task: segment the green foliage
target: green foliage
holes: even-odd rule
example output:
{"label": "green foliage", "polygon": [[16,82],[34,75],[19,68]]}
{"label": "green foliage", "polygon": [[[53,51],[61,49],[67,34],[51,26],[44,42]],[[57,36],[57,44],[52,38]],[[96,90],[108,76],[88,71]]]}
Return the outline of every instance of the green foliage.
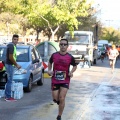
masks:
{"label": "green foliage", "polygon": [[110,28],[103,28],[102,31],[101,39],[105,39],[109,41],[109,42],[113,42],[115,44],[120,44],[120,31],[113,29],[115,28],[108,27]]}
{"label": "green foliage", "polygon": [[[6,1],[2,0],[0,2],[0,11],[4,11],[8,12],[8,11],[16,15],[21,15],[21,19],[17,19],[18,23],[21,27],[23,30],[27,30],[27,28],[31,27],[35,29],[37,28],[37,30],[42,28],[45,29],[46,27],[47,31],[49,28],[52,33],[56,33],[57,31],[60,27],[64,25],[66,26],[68,30],[73,31],[74,29],[78,29],[78,25],[82,24],[84,22],[80,20],[77,18],[87,17],[89,13],[90,7],[91,7],[90,4],[87,4],[86,0],[57,0],[53,1],[43,0],[4,0]],[[14,19],[16,19],[15,16]],[[55,28],[59,28],[57,29]]]}

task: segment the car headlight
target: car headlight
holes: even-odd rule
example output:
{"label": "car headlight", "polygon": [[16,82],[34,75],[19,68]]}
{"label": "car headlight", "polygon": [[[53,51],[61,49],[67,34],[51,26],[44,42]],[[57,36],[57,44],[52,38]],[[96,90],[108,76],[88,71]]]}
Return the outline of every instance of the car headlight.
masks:
{"label": "car headlight", "polygon": [[26,74],[27,72],[27,70],[23,69],[15,69],[14,72],[14,74]]}

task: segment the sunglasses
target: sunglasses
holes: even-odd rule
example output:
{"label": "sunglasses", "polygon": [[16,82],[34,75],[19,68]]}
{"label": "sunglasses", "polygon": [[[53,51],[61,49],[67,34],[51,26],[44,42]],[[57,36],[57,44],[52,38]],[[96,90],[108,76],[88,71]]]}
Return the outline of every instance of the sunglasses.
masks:
{"label": "sunglasses", "polygon": [[19,40],[14,38],[13,40],[17,40],[17,41]]}
{"label": "sunglasses", "polygon": [[60,46],[67,46],[69,44],[60,43]]}

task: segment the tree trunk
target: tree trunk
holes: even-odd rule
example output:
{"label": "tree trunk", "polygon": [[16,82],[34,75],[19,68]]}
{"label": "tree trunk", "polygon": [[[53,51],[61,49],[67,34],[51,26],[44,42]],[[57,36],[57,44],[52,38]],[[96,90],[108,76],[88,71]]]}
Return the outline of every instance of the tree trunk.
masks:
{"label": "tree trunk", "polygon": [[54,37],[56,32],[58,31],[59,27],[58,25],[57,27],[54,31],[50,28],[51,29],[52,37],[51,41],[54,41]]}
{"label": "tree trunk", "polygon": [[54,41],[54,36],[55,34],[52,30],[52,36],[51,41]]}
{"label": "tree trunk", "polygon": [[37,34],[36,40],[38,40],[40,31],[38,30],[36,30]]}

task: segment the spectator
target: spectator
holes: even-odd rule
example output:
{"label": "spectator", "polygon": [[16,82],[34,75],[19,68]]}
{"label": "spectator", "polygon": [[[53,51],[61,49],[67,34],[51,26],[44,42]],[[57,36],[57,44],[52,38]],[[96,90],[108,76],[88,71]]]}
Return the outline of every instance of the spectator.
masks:
{"label": "spectator", "polygon": [[16,45],[18,42],[19,36],[15,34],[16,35],[13,35],[12,39],[12,43],[10,43],[7,45],[6,56],[6,66],[5,64],[7,75],[7,81],[5,91],[5,100],[8,101],[17,101],[15,99],[11,97],[11,87],[13,78],[14,70],[14,66],[18,68],[19,69],[22,67],[16,63]]}

